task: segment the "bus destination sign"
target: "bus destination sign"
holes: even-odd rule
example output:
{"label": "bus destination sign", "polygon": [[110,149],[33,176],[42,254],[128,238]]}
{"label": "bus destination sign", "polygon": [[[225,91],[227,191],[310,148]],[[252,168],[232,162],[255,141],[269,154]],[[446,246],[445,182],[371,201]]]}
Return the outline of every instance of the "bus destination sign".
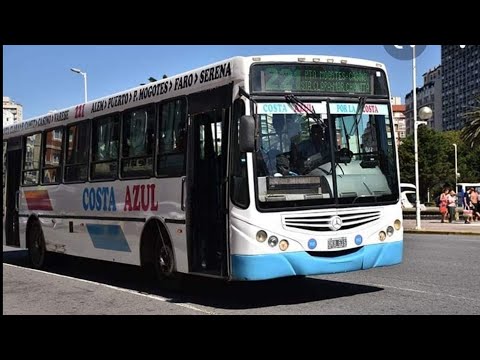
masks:
{"label": "bus destination sign", "polygon": [[302,65],[283,64],[265,65],[261,64],[252,66],[252,92],[267,92],[272,93],[289,91],[294,92],[312,92],[348,94],[374,95],[383,95],[378,92],[378,87],[382,88],[381,82],[385,82],[384,89],[386,89],[386,84],[383,72],[377,71],[373,69],[325,64],[309,65],[308,64]]}

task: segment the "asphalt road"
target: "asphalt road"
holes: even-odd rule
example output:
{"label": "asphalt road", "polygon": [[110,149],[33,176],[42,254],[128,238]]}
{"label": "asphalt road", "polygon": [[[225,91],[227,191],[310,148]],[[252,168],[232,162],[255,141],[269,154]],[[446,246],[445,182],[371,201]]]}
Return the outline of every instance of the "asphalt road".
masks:
{"label": "asphalt road", "polygon": [[155,314],[208,315],[213,314],[300,315],[323,314],[480,314],[480,236],[455,236],[406,234],[404,261],[401,265],[357,272],[296,279],[281,279],[263,282],[239,283],[226,283],[216,280],[187,277],[171,286],[164,287],[145,279],[137,267],[63,256],[54,256],[53,263],[43,271],[36,271],[25,267],[25,251],[13,250],[4,246],[3,259],[3,314]]}

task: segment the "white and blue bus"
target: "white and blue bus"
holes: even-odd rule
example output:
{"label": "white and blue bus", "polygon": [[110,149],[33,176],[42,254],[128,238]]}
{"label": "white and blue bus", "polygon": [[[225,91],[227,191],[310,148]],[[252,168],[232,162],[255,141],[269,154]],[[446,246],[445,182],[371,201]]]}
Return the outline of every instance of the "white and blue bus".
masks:
{"label": "white and blue bus", "polygon": [[41,268],[50,252],[148,267],[162,280],[178,272],[234,280],[254,280],[346,272],[401,263],[403,252],[403,229],[399,185],[399,170],[387,74],[384,65],[367,60],[329,56],[287,56],[236,57],[90,102],[21,122],[3,129],[4,169],[4,245],[27,248],[32,268]]}

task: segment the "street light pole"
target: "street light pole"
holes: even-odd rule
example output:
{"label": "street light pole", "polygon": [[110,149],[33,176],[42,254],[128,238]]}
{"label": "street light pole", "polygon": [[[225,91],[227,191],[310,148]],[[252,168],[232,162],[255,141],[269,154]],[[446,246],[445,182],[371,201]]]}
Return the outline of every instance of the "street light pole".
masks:
{"label": "street light pole", "polygon": [[80,69],[74,68],[69,69],[73,72],[77,73],[82,75],[84,79],[84,101],[86,104],[88,100],[87,95],[87,76],[86,72],[82,72]]}
{"label": "street light pole", "polygon": [[458,190],[457,183],[458,178],[457,163],[457,144],[453,144],[453,145],[455,149],[455,193],[457,193],[457,188]]}
{"label": "street light pole", "polygon": [[413,110],[414,132],[414,147],[415,175],[416,197],[416,229],[419,230],[421,229],[420,198],[419,193],[419,180],[418,157],[418,134],[417,111],[417,106],[416,83],[416,56],[415,45],[412,45],[412,62],[413,84]]}

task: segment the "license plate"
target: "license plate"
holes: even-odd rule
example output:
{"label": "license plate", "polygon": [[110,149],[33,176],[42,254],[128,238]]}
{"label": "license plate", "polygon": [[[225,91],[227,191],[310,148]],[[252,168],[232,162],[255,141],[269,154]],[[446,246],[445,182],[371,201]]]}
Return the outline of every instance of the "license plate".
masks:
{"label": "license plate", "polygon": [[347,247],[347,239],[344,237],[340,238],[333,238],[328,240],[328,249],[334,249],[343,248]]}

